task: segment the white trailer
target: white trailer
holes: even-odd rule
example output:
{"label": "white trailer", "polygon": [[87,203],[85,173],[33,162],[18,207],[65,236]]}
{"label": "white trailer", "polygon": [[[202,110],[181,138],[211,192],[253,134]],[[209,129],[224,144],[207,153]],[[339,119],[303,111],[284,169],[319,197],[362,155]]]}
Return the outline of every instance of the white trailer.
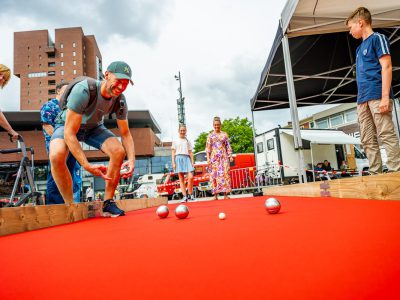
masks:
{"label": "white trailer", "polygon": [[[257,168],[259,172],[264,172],[268,177],[278,179],[287,182],[298,177],[298,156],[295,148],[292,129],[276,128],[255,136]],[[351,151],[350,145],[360,145],[360,140],[337,130],[301,129],[301,135],[303,143],[304,164],[304,168],[308,170],[313,170],[315,165],[319,162],[327,160],[331,163],[331,167],[336,170],[339,170],[341,161],[337,161],[341,156],[345,161]],[[354,147],[355,154],[354,157],[359,170],[357,171],[363,171],[368,165],[368,161],[365,156],[358,148]]]}

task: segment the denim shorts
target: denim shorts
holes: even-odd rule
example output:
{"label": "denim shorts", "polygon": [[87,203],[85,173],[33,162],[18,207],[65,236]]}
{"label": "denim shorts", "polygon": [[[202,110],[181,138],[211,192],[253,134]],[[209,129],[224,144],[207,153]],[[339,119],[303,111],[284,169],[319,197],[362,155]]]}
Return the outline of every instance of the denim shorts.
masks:
{"label": "denim shorts", "polygon": [[[102,124],[96,127],[88,129],[82,128],[78,130],[77,137],[78,141],[84,142],[88,145],[101,150],[101,147],[105,140],[111,137],[117,137],[109,130]],[[59,138],[64,139],[64,125],[56,125],[51,140]]]}

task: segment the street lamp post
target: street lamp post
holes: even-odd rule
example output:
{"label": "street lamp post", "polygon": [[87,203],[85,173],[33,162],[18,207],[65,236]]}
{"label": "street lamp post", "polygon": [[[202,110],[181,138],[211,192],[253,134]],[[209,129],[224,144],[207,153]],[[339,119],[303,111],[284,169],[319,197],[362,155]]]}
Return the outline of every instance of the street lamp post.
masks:
{"label": "street lamp post", "polygon": [[181,77],[180,72],[179,70],[178,75],[175,75],[175,78],[178,82],[179,80],[179,86],[178,90],[179,94],[179,99],[177,99],[178,116],[178,120],[179,124],[186,124],[185,117],[185,112],[184,103],[185,97],[184,99],[181,85]]}

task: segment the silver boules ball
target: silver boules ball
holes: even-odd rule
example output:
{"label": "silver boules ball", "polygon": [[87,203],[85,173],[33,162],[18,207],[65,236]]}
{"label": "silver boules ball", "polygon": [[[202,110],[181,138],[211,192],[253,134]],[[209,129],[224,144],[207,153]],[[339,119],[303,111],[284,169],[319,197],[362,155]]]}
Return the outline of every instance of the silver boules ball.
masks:
{"label": "silver boules ball", "polygon": [[265,201],[265,206],[267,211],[271,214],[275,214],[279,213],[280,209],[281,209],[281,205],[279,201],[275,198],[271,198],[273,197],[269,198]]}
{"label": "silver boules ball", "polygon": [[166,205],[162,205],[157,208],[156,213],[157,214],[159,218],[166,218],[169,214],[169,210],[167,206]]}
{"label": "silver boules ball", "polygon": [[180,205],[178,205],[175,210],[175,214],[177,218],[182,219],[186,218],[189,214],[189,210],[187,206],[182,204]]}

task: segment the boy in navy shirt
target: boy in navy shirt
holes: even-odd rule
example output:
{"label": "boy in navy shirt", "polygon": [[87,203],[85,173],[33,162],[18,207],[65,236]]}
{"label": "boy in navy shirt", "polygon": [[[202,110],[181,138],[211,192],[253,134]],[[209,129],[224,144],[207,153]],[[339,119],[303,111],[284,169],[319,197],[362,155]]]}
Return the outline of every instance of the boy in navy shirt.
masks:
{"label": "boy in navy shirt", "polygon": [[378,137],[384,146],[388,156],[387,166],[389,171],[400,171],[400,151],[399,142],[397,137],[392,119],[393,93],[391,88],[392,76],[392,66],[390,52],[390,43],[386,36],[373,31],[371,14],[367,8],[361,7],[353,12],[347,19],[345,23],[354,38],[363,40],[361,44],[356,51],[356,77],[358,89],[357,104],[357,108],[361,139],[362,144],[369,161],[369,170],[371,174],[382,173],[382,161],[378,141]]}

